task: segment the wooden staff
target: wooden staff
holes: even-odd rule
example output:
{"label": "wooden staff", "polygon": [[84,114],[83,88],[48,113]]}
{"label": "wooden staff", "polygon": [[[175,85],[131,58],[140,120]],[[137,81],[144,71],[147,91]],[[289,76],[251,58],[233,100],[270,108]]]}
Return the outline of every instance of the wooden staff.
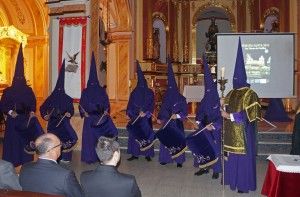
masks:
{"label": "wooden staff", "polygon": [[[222,189],[224,193],[225,190],[225,158],[224,143],[224,139],[225,135],[224,137],[225,129],[225,119],[223,116],[222,121],[221,137],[221,149],[222,159],[221,157],[222,161],[221,160],[222,164]],[[225,111],[226,109],[224,105],[224,109],[221,109]],[[224,98],[223,96],[222,98]]]}

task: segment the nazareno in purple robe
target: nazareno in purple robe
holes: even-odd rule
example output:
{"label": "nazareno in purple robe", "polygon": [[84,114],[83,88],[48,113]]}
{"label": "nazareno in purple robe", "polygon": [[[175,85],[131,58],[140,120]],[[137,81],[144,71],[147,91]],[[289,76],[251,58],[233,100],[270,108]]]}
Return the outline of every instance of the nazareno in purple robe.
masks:
{"label": "nazareno in purple robe", "polygon": [[[244,124],[245,142],[246,154],[239,154],[229,153],[228,158],[225,162],[225,170],[224,174],[225,178],[225,185],[229,185],[231,190],[239,190],[243,192],[256,191],[256,120],[250,122],[247,116],[245,109],[241,111],[231,113],[234,119],[234,123],[239,124]],[[247,82],[247,77],[244,62],[242,50],[241,41],[239,37],[239,42],[235,67],[233,79],[233,91],[239,91],[239,89],[249,88],[250,85]],[[226,136],[226,130],[225,133]]]}
{"label": "nazareno in purple robe", "polygon": [[[199,104],[197,108],[196,117],[196,121],[198,124],[200,130],[206,126],[206,125],[211,124],[215,128],[213,131],[209,131],[205,132],[205,134],[208,140],[213,147],[217,158],[218,156],[218,160],[212,167],[214,173],[221,173],[222,171],[221,160],[222,162],[221,153],[221,139],[222,121],[222,117],[220,111],[220,101],[217,89],[217,86],[212,77],[205,56],[203,55],[204,72],[205,94],[203,98]],[[198,168],[199,164],[195,158],[194,160],[194,166]],[[201,144],[198,145],[201,147]]]}
{"label": "nazareno in purple robe", "polygon": [[[82,91],[79,108],[80,113],[81,117],[84,117],[84,122],[82,134],[82,140],[81,161],[88,163],[91,163],[99,161],[95,150],[98,140],[100,136],[112,137],[116,137],[118,135],[118,131],[109,115],[103,115],[105,110],[108,114],[110,110],[110,105],[108,96],[105,89],[100,86],[97,76],[96,63],[95,64],[94,52],[92,55],[90,70],[89,78],[87,83],[87,87]],[[89,115],[85,118],[85,113]]]}
{"label": "nazareno in purple robe", "polygon": [[[137,72],[138,80],[136,88],[131,92],[128,103],[126,113],[130,118],[131,120],[128,124],[136,119],[141,111],[142,111],[147,114],[144,118],[140,117],[140,119],[145,119],[145,124],[149,124],[149,125],[152,129],[152,123],[151,114],[153,113],[154,109],[154,94],[152,90],[148,88],[147,83],[145,79],[139,64],[139,62],[137,62]],[[139,145],[136,141],[133,135],[129,132],[128,139],[128,146],[127,153],[137,157],[140,155],[148,157],[154,157],[154,148],[153,146],[147,150],[145,151],[141,151]],[[152,131],[153,136],[154,136],[154,132]],[[137,132],[141,132],[143,131],[139,131]]]}
{"label": "nazareno in purple robe", "polygon": [[[172,114],[176,114],[180,116],[180,118],[173,120],[172,120],[168,123],[173,126],[178,128],[184,135],[184,131],[183,120],[187,115],[187,108],[186,98],[180,94],[179,90],[178,89],[173,70],[172,65],[168,59],[168,87],[163,99],[160,111],[158,115],[158,119],[164,122],[168,121]],[[173,160],[169,151],[164,145],[160,144],[159,161],[161,163],[171,163],[174,161]],[[174,159],[178,164],[183,164],[185,160],[185,155],[184,153],[178,157]]]}
{"label": "nazareno in purple robe", "polygon": [[[7,161],[11,162],[14,166],[18,166],[33,160],[33,155],[28,154],[24,152],[24,147],[41,135],[43,132],[42,128],[37,118],[33,117],[29,122],[29,112],[36,112],[36,99],[33,90],[26,84],[26,80],[24,74],[23,54],[21,45],[19,49],[15,71],[13,80],[12,85],[4,90],[1,100],[2,111],[7,117],[5,124],[5,129],[3,149],[3,154],[2,158]],[[18,115],[14,118],[8,113],[11,111],[15,111]]]}
{"label": "nazareno in purple robe", "polygon": [[[62,143],[69,143],[73,144],[77,143],[78,138],[76,133],[70,123],[70,120],[74,113],[73,99],[65,93],[64,87],[65,65],[65,60],[64,60],[61,67],[60,71],[55,88],[51,94],[44,102],[40,107],[40,113],[44,120],[46,115],[50,116],[47,126],[47,131],[56,135],[60,139]],[[68,152],[62,152],[61,159],[67,161],[71,161],[72,157],[72,151]],[[64,116],[67,112],[71,114],[71,117]]]}

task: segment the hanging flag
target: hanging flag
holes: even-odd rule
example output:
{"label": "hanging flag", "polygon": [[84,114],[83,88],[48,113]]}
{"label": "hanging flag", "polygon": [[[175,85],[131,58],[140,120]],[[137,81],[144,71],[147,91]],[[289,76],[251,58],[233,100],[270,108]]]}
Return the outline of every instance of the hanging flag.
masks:
{"label": "hanging flag", "polygon": [[86,33],[87,17],[68,17],[66,18],[60,18],[59,25],[59,58],[58,63],[59,71],[63,59],[67,60],[66,61],[65,66],[65,89],[66,93],[77,101],[78,101],[81,95],[81,91],[85,88],[85,78],[86,46]]}

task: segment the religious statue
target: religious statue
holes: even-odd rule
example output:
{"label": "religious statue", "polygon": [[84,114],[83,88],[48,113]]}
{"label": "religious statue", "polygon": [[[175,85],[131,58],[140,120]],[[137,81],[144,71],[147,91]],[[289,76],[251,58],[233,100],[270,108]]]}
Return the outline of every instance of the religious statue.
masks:
{"label": "religious statue", "polygon": [[279,32],[280,31],[279,28],[279,24],[278,20],[274,20],[272,23],[272,27],[271,32]]}
{"label": "religious statue", "polygon": [[215,18],[213,18],[215,17],[211,18],[211,23],[209,27],[208,32],[206,34],[206,38],[207,36],[208,40],[206,44],[206,50],[208,50],[208,46],[210,45],[210,47],[209,51],[211,51],[215,52],[216,50],[217,38],[215,34],[219,32],[218,27],[215,23]]}
{"label": "religious statue", "polygon": [[159,34],[159,30],[158,28],[154,28],[153,37],[153,58],[155,61],[159,61],[160,55],[160,47]]}

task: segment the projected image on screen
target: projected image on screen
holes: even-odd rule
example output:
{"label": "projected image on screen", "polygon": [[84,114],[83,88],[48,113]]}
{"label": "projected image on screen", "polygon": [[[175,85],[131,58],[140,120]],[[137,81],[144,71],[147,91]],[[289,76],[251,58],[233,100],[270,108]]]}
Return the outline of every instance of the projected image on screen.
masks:
{"label": "projected image on screen", "polygon": [[245,66],[247,74],[247,79],[249,83],[254,84],[265,84],[270,82],[271,59],[271,57],[269,53],[269,49],[270,45],[266,43],[264,44],[246,44],[242,45],[245,55],[244,59],[245,63]]}
{"label": "projected image on screen", "polygon": [[[232,88],[232,80],[236,58],[239,37],[241,38],[244,60],[247,76],[247,81],[261,98],[285,98],[294,96],[294,34],[289,33],[285,34],[217,34],[217,64],[219,68],[225,67],[225,77],[228,81],[225,92],[227,94]],[[219,74],[220,70],[218,73],[218,78],[220,78]]]}

